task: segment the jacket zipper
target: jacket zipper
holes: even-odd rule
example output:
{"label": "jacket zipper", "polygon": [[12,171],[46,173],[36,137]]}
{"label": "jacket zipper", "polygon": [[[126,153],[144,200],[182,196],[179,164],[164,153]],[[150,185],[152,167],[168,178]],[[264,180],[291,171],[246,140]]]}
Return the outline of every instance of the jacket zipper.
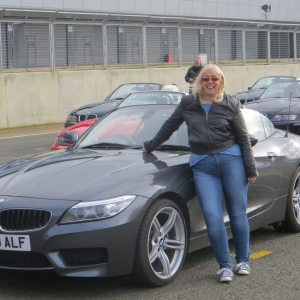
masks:
{"label": "jacket zipper", "polygon": [[208,127],[208,114],[206,114],[206,127],[207,135],[209,140],[211,151],[212,154],[213,152],[213,150],[212,143]]}
{"label": "jacket zipper", "polygon": [[[211,139],[208,128],[208,115],[205,111],[203,107],[200,104],[200,108],[205,115],[206,117],[205,116],[206,124],[206,129],[207,135],[209,142],[211,150],[211,153],[213,153],[213,148]],[[210,108],[213,109],[213,106]],[[195,101],[196,101],[195,97],[194,100]]]}

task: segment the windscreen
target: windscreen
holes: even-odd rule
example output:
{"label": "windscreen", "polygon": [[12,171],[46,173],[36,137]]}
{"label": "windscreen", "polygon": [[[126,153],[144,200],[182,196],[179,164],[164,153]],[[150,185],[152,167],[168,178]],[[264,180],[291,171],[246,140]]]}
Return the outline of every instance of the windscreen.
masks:
{"label": "windscreen", "polygon": [[292,97],[295,98],[299,98],[300,96],[300,81],[284,81],[280,82],[271,84],[265,92],[261,95],[260,100],[266,100],[272,98],[288,98]]}
{"label": "windscreen", "polygon": [[[145,105],[143,106],[136,106],[120,108],[114,111],[104,118],[92,128],[90,132],[82,139],[78,147],[85,147],[96,144],[103,143],[112,143],[128,145],[142,145],[145,141],[153,139],[156,134],[164,123],[173,112],[177,105]],[[188,137],[186,124],[184,122],[179,129],[173,133],[169,140],[164,143],[169,145],[188,146]]]}
{"label": "windscreen", "polygon": [[133,92],[142,91],[160,90],[162,86],[160,84],[146,83],[141,83],[139,84],[125,84],[123,85],[119,88],[107,99],[105,100],[116,99],[123,99],[128,95]]}
{"label": "windscreen", "polygon": [[130,95],[120,103],[118,107],[121,107],[137,105],[159,104],[174,104],[178,105],[180,103],[181,99],[181,98],[186,95],[184,93],[170,92],[141,92],[139,93],[133,93]]}
{"label": "windscreen", "polygon": [[260,79],[253,85],[252,89],[265,89],[270,85],[277,82],[284,81],[290,81],[295,79],[294,77],[284,76],[277,76],[275,77],[264,77]]}

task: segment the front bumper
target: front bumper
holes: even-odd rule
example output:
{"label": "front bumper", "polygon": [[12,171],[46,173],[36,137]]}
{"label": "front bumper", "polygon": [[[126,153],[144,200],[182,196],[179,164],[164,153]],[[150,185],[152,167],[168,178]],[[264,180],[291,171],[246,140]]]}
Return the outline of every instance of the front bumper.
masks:
{"label": "front bumper", "polygon": [[17,232],[0,230],[0,234],[13,235],[30,235],[31,251],[12,251],[0,250],[0,269],[28,270],[55,270],[60,276],[87,277],[98,277],[117,276],[131,273],[133,264],[137,238],[141,222],[150,200],[142,197],[137,197],[126,209],[116,216],[100,221],[87,222],[58,225],[59,220],[65,211],[78,202],[71,201],[31,199],[26,199],[15,197],[6,202],[2,205],[1,209],[6,209],[22,207],[23,208],[42,208],[52,211],[52,216],[48,224],[42,229],[30,231],[19,231]]}

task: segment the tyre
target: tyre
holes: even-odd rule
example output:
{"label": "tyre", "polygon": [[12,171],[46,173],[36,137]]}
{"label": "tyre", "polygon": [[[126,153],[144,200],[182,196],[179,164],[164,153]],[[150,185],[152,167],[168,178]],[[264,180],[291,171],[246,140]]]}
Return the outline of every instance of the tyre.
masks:
{"label": "tyre", "polygon": [[282,231],[296,232],[300,232],[300,167],[297,167],[292,177],[291,182],[289,188],[289,193],[288,193],[286,209],[285,218],[280,224],[273,225],[275,229]]}
{"label": "tyre", "polygon": [[163,286],[169,284],[176,276],[180,270],[184,262],[187,249],[187,231],[185,219],[179,207],[172,201],[165,199],[157,199],[149,208],[145,215],[141,225],[137,242],[136,249],[135,258],[132,276],[133,281],[139,284],[150,286]]}

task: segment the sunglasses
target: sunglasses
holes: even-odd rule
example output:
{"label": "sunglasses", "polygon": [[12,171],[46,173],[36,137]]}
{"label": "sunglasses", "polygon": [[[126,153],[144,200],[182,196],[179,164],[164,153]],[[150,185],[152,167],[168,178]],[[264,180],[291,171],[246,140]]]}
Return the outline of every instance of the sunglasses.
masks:
{"label": "sunglasses", "polygon": [[210,80],[214,82],[220,81],[218,80],[221,78],[214,77],[212,78],[202,78],[202,81],[205,82],[209,82]]}

